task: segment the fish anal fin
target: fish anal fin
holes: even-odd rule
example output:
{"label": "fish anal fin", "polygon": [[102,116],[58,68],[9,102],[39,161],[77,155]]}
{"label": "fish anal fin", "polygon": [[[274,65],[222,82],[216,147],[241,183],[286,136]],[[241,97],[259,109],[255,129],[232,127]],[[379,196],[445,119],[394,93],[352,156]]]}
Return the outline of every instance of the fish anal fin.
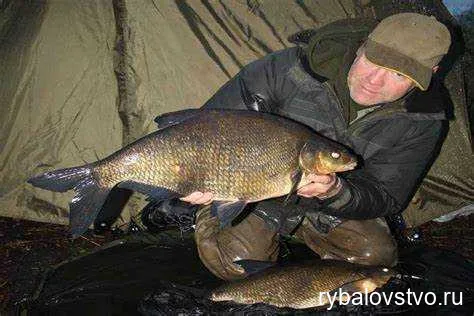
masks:
{"label": "fish anal fin", "polygon": [[117,187],[132,190],[143,194],[148,196],[152,200],[156,201],[160,201],[174,198],[180,196],[180,194],[172,190],[166,189],[168,188],[158,187],[134,181],[125,181],[118,184]]}
{"label": "fish anal fin", "polygon": [[94,221],[94,225],[98,226],[105,222],[108,223],[113,223],[119,216],[132,195],[133,191],[128,189],[120,188],[119,189],[116,185],[109,193],[98,214]]}
{"label": "fish anal fin", "polygon": [[[357,292],[362,293],[366,293],[364,292],[370,293],[377,288],[377,284],[369,278],[364,278],[343,284],[341,287],[329,292],[329,295],[335,297],[339,300],[343,299],[346,300],[350,298],[353,294]],[[342,293],[342,297],[338,296]]]}
{"label": "fish anal fin", "polygon": [[359,280],[343,285],[347,288],[347,291],[358,292],[363,292],[367,291],[367,293],[369,293],[373,291],[378,287],[376,283],[370,278],[367,278]]}
{"label": "fish anal fin", "polygon": [[220,223],[220,227],[222,228],[230,226],[232,222],[242,211],[246,207],[247,202],[243,200],[236,200],[232,201],[213,201],[211,207],[211,215],[218,217]]}

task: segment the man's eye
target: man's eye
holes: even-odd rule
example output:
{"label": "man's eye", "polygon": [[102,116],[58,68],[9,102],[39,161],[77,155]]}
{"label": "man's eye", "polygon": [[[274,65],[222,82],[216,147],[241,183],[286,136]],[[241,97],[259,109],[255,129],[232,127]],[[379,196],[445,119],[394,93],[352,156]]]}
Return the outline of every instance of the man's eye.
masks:
{"label": "man's eye", "polygon": [[399,73],[395,72],[394,71],[395,76],[399,78],[405,78],[405,76]]}
{"label": "man's eye", "polygon": [[399,80],[404,80],[408,79],[407,77],[399,73],[395,72],[393,72],[393,77]]}

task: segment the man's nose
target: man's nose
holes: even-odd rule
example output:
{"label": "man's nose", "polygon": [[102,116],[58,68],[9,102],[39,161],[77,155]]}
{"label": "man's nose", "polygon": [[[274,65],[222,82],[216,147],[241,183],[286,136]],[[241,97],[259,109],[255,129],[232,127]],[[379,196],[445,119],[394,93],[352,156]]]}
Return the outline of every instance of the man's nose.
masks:
{"label": "man's nose", "polygon": [[388,71],[380,67],[375,67],[368,75],[367,79],[370,84],[376,86],[382,86],[384,83],[385,77],[387,72]]}

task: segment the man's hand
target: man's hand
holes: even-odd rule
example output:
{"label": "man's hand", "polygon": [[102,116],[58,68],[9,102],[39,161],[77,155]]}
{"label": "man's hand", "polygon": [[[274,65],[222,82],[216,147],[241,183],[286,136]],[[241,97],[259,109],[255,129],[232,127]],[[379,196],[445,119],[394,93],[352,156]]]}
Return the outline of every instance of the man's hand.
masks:
{"label": "man's hand", "polygon": [[331,197],[337,194],[341,188],[340,183],[336,175],[334,173],[332,174],[323,175],[317,174],[310,174],[304,177],[304,182],[308,183],[297,190],[297,194],[304,197],[309,198],[317,197],[322,199]]}
{"label": "man's hand", "polygon": [[213,194],[210,192],[201,192],[197,191],[192,193],[187,196],[180,198],[180,200],[193,204],[200,204],[207,205],[213,202]]}

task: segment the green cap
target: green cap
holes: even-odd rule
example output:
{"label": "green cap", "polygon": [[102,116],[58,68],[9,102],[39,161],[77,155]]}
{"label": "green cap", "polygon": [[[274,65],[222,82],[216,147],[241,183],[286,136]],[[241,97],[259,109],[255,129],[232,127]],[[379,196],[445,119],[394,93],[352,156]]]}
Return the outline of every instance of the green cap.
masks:
{"label": "green cap", "polygon": [[435,17],[423,15],[415,13],[401,13],[384,18],[369,35],[365,48],[365,54],[367,59],[378,66],[392,70],[409,78],[422,90],[427,90],[430,84],[433,70],[431,69],[438,64],[442,58],[448,51],[451,41],[450,33],[445,25],[437,21]]}

